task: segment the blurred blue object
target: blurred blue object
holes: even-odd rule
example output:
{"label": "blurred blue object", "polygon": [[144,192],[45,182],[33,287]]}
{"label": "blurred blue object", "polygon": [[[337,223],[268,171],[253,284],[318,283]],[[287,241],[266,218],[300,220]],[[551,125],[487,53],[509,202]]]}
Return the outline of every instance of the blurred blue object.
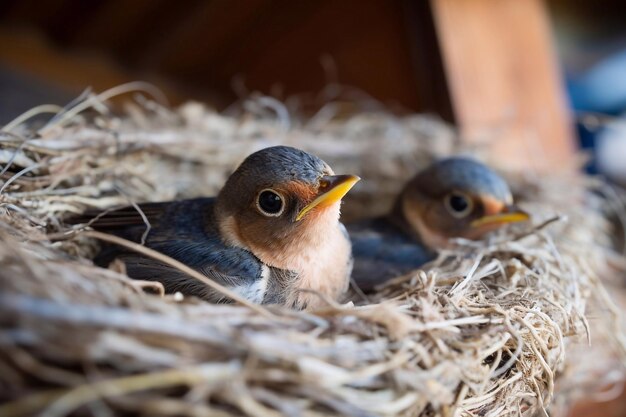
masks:
{"label": "blurred blue object", "polygon": [[[620,128],[610,127],[611,131],[607,133],[607,127],[602,123],[589,125],[584,122],[584,113],[596,113],[607,116],[617,116],[624,113],[626,109],[626,48],[619,51],[602,60],[580,76],[568,77],[567,86],[572,106],[577,114],[576,125],[581,147],[590,150],[593,158],[586,168],[589,173],[602,173],[612,175],[616,173],[610,168],[610,172],[606,172],[609,166],[613,167],[615,163],[599,160],[610,156],[612,162],[616,156],[626,162],[626,146],[622,146],[621,141],[626,145],[626,131]],[[598,142],[599,137],[611,137],[610,141]],[[610,146],[610,150],[599,150],[598,146]],[[618,152],[617,156],[613,152]]]}
{"label": "blurred blue object", "polygon": [[579,111],[588,111],[609,114],[620,114],[626,107],[626,49],[625,49],[601,61],[581,76],[569,81],[569,92],[573,107]]}

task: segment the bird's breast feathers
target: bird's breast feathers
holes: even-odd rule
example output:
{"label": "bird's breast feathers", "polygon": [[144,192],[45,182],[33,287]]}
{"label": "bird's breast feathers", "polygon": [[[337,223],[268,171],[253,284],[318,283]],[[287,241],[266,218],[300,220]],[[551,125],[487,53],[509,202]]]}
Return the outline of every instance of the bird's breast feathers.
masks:
{"label": "bird's breast feathers", "polygon": [[[237,225],[233,218],[225,220],[221,226],[222,235],[229,244],[250,250],[262,262],[271,267],[294,272],[297,278],[288,284],[285,292],[286,304],[302,308],[324,305],[317,292],[336,300],[347,288],[351,269],[351,247],[350,242],[338,221],[339,213],[339,205],[335,208],[329,208],[311,214],[302,220],[303,224],[289,239],[277,242],[270,246],[254,246],[244,243]],[[311,290],[311,292],[299,290]]]}
{"label": "bird's breast feathers", "polygon": [[[310,246],[293,255],[289,261],[295,264],[299,275],[294,291],[290,293],[292,298],[286,303],[302,308],[306,307],[310,308],[322,306],[326,303],[315,292],[318,292],[336,301],[347,288],[351,271],[351,244],[341,229],[341,225],[337,223],[332,229],[325,232],[324,238],[320,240],[320,244],[314,247]],[[298,291],[300,290],[311,290],[314,292]]]}

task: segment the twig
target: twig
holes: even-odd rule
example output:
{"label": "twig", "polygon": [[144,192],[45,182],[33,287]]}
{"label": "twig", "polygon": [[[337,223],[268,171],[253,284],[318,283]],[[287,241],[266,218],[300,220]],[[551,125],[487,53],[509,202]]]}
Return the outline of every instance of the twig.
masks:
{"label": "twig", "polygon": [[159,261],[173,267],[208,286],[212,289],[237,302],[250,308],[263,316],[270,318],[275,318],[275,315],[270,312],[262,306],[253,303],[222,285],[208,278],[197,271],[182,263],[168,256],[147,247],[116,236],[96,231],[77,231],[76,235],[93,238],[115,244],[126,248]]}

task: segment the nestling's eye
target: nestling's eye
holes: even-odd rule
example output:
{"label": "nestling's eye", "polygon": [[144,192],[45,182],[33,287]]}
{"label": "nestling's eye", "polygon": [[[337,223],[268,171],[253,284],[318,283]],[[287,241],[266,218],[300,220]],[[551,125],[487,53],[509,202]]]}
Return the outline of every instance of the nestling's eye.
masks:
{"label": "nestling's eye", "polygon": [[257,199],[257,206],[260,212],[265,215],[271,217],[276,217],[281,215],[284,209],[284,203],[283,199],[279,193],[269,189],[267,189],[260,192]]}
{"label": "nestling's eye", "polygon": [[447,209],[453,216],[457,218],[461,218],[465,217],[470,214],[473,209],[473,203],[470,197],[464,194],[457,192],[452,192],[446,196],[444,202]]}

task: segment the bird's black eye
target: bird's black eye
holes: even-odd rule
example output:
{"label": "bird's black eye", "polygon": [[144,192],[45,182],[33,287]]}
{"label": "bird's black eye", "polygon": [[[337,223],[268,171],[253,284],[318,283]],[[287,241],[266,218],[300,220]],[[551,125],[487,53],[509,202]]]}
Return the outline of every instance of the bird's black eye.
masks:
{"label": "bird's black eye", "polygon": [[455,192],[448,194],[445,198],[445,203],[446,207],[451,214],[455,217],[460,218],[467,216],[471,212],[473,208],[473,203],[470,197],[464,194]]}
{"label": "bird's black eye", "polygon": [[284,204],[283,199],[278,193],[272,190],[264,190],[259,193],[257,201],[257,205],[262,214],[273,217],[279,216],[282,212],[284,208]]}

